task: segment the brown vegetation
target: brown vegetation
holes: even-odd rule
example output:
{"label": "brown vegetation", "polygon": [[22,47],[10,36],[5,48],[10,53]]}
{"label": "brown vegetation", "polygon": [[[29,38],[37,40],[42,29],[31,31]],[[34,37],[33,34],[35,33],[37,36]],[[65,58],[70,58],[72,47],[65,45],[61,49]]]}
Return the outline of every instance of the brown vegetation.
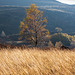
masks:
{"label": "brown vegetation", "polygon": [[0,44],[0,49],[16,49],[14,48],[20,49],[24,49],[28,47],[25,45],[21,45],[17,46],[8,44]]}
{"label": "brown vegetation", "polygon": [[70,48],[62,45],[60,48],[60,49],[64,50],[62,49],[66,49],[70,50]]}
{"label": "brown vegetation", "polygon": [[62,51],[64,50],[58,50],[54,48],[55,49],[45,50],[41,50],[36,48],[28,49],[30,48],[26,49],[23,49],[25,50],[17,49],[18,48],[14,49],[10,50],[12,49],[4,49],[0,50],[0,75],[75,75],[75,51],[66,50]]}

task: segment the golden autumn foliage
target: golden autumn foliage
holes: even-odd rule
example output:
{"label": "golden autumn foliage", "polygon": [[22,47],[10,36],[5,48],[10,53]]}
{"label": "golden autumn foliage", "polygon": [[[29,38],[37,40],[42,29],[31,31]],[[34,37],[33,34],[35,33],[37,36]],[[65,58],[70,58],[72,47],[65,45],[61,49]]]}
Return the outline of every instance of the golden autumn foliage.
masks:
{"label": "golden autumn foliage", "polygon": [[43,44],[48,40],[49,40],[50,35],[49,37],[49,31],[46,29],[45,29],[47,21],[46,16],[44,19],[43,16],[43,11],[38,10],[37,6],[34,4],[32,4],[29,9],[26,9],[26,15],[27,13],[26,18],[22,19],[24,20],[20,22],[20,26],[21,32],[20,30],[21,39],[22,39],[26,40],[24,41],[34,46],[39,46]]}
{"label": "golden autumn foliage", "polygon": [[35,48],[31,49],[23,49],[25,50],[17,49],[12,49],[14,50],[6,49],[0,50],[0,75],[75,75],[75,51],[66,50],[62,51],[64,50],[51,49],[46,51]]}

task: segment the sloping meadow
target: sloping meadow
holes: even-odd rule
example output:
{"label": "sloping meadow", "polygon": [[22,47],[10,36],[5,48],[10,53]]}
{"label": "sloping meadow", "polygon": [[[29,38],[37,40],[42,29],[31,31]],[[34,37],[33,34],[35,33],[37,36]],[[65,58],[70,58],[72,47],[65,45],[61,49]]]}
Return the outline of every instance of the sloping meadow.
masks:
{"label": "sloping meadow", "polygon": [[55,49],[45,50],[41,50],[37,48],[29,49],[30,48],[22,50],[20,49],[12,49],[14,50],[7,49],[9,50],[5,49],[0,50],[0,75],[75,75],[75,51],[73,50],[74,51],[66,50],[59,50]]}

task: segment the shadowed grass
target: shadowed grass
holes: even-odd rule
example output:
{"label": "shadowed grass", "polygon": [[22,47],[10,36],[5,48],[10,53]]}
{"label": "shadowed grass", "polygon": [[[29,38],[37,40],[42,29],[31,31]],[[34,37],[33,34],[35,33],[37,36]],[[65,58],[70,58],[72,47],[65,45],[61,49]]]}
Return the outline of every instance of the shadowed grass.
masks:
{"label": "shadowed grass", "polygon": [[64,51],[55,49],[48,50],[46,51],[45,49],[45,51],[37,49],[38,48],[34,48],[32,49],[28,49],[22,50],[16,49],[10,50],[4,49],[0,51],[0,75],[75,75],[75,51],[65,50]]}

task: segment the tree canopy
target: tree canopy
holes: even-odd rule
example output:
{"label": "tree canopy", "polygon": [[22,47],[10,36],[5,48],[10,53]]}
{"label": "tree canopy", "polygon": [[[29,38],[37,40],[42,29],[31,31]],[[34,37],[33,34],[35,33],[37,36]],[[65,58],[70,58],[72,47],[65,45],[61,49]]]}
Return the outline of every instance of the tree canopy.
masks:
{"label": "tree canopy", "polygon": [[38,46],[45,45],[46,41],[48,41],[50,36],[48,35],[50,34],[48,30],[45,28],[47,23],[47,20],[45,16],[43,19],[43,11],[38,10],[37,6],[34,4],[32,4],[29,9],[26,9],[26,18],[22,19],[24,20],[20,22],[20,27],[21,31],[20,29],[20,35],[21,35],[20,39],[24,39],[24,41],[32,45],[33,46]]}
{"label": "tree canopy", "polygon": [[60,41],[64,44],[63,45],[67,46],[71,46],[70,45],[72,38],[71,36],[65,33],[56,33],[52,35],[50,39],[55,46],[55,43]]}

